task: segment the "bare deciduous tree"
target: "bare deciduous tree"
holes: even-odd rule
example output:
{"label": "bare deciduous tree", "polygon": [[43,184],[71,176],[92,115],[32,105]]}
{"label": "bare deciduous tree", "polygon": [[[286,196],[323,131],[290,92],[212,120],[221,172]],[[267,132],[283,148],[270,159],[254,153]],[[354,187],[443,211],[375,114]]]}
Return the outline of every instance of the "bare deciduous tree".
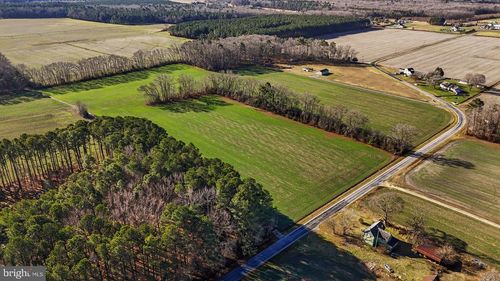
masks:
{"label": "bare deciduous tree", "polygon": [[397,193],[393,192],[386,192],[375,195],[371,198],[369,204],[374,208],[379,211],[383,213],[383,218],[386,224],[389,224],[389,217],[393,214],[402,211],[404,207],[404,201]]}

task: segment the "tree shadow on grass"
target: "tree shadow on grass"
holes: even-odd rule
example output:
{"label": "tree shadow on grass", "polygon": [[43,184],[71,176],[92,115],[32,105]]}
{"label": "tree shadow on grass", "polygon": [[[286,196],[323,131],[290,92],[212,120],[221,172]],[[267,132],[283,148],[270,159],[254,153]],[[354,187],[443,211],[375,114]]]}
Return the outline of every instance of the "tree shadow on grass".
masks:
{"label": "tree shadow on grass", "polygon": [[476,166],[474,164],[468,161],[457,158],[449,158],[442,154],[435,154],[427,158],[432,162],[442,166],[457,167],[461,167],[467,169],[472,169]]}
{"label": "tree shadow on grass", "polygon": [[147,79],[153,71],[136,71],[138,72],[133,72],[111,76],[103,78],[97,79],[74,83],[62,86],[55,87],[50,89],[50,92],[54,94],[67,94],[65,93],[84,91],[98,89],[103,88],[109,86],[141,80]]}
{"label": "tree shadow on grass", "polygon": [[354,280],[361,281],[376,280],[376,276],[357,258],[350,253],[339,248],[334,244],[326,240],[315,232],[311,232],[295,244],[274,258],[256,271],[251,273],[246,280],[330,280],[337,281]]}
{"label": "tree shadow on grass", "polygon": [[33,91],[31,92],[25,92],[21,93],[4,95],[0,95],[0,105],[10,105],[22,103],[40,99],[44,98],[48,98],[49,97],[39,92]]}
{"label": "tree shadow on grass", "polygon": [[471,162],[462,159],[456,158],[446,157],[445,155],[437,153],[438,154],[425,154],[413,151],[410,155],[415,158],[419,158],[430,161],[437,164],[442,166],[457,167],[461,167],[467,169],[473,169],[475,168],[475,164]]}
{"label": "tree shadow on grass", "polygon": [[169,111],[177,113],[198,112],[209,112],[214,110],[218,107],[231,105],[228,103],[216,96],[203,96],[199,98],[181,101],[163,105],[156,106],[156,107]]}
{"label": "tree shadow on grass", "polygon": [[253,66],[249,67],[245,67],[235,70],[235,73],[242,76],[256,76],[266,74],[274,73],[283,72],[283,71],[277,68],[258,66]]}

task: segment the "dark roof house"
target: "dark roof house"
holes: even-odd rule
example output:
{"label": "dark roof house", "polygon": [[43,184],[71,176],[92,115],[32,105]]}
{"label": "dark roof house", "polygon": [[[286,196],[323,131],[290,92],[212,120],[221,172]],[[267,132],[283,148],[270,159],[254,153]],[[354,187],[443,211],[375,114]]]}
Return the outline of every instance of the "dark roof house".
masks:
{"label": "dark roof house", "polygon": [[399,240],[393,237],[392,234],[385,230],[385,224],[381,221],[377,221],[363,231],[363,240],[368,244],[373,247],[380,245],[385,245],[388,250],[391,251],[398,245]]}
{"label": "dark roof house", "polygon": [[323,69],[322,69],[317,72],[318,76],[319,75],[325,76],[330,74],[330,73],[329,69],[325,69],[327,68]]}

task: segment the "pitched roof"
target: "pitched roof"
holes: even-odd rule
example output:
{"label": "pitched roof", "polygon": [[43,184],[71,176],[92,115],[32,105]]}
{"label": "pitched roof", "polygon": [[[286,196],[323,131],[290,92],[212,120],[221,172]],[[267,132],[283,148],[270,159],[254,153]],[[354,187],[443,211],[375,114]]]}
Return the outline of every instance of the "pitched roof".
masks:
{"label": "pitched roof", "polygon": [[415,250],[419,253],[432,260],[438,263],[440,263],[441,262],[443,257],[442,255],[438,253],[439,249],[439,248],[433,245],[428,244],[424,244],[415,248]]}
{"label": "pitched roof", "polygon": [[434,281],[438,280],[438,275],[428,275],[430,276],[426,276],[421,280],[424,281]]}

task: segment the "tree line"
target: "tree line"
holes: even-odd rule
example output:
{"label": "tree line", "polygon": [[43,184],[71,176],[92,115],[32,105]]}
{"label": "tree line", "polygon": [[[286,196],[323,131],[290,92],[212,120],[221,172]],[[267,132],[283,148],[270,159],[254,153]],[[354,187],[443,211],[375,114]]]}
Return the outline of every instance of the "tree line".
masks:
{"label": "tree line", "polygon": [[362,18],[320,15],[291,15],[279,14],[277,15],[263,15],[239,18],[195,21],[181,23],[170,27],[169,30],[173,35],[195,39],[203,38],[212,39],[222,38],[253,34],[270,35],[275,35],[281,37],[312,37],[324,34],[346,31],[363,28],[370,26],[370,21]]}
{"label": "tree line", "polygon": [[480,99],[476,99],[471,102],[470,107],[467,111],[467,134],[474,136],[478,138],[497,143],[500,143],[500,104],[486,105]]}
{"label": "tree line", "polygon": [[180,23],[185,21],[215,19],[224,19],[245,16],[248,14],[235,11],[231,9],[216,9],[208,8],[202,5],[190,5],[171,2],[155,3],[132,3],[128,5],[121,4],[117,5],[96,2],[92,3],[36,2],[30,2],[26,3],[0,3],[0,18],[69,18],[107,23],[124,24]]}
{"label": "tree line", "polygon": [[140,50],[134,53],[132,57],[126,57],[114,55],[104,56],[100,56],[82,59],[76,62],[57,62],[39,67],[28,67],[24,65],[18,65],[17,67],[22,74],[37,87],[45,87],[65,84],[109,76],[122,73],[141,70],[172,63],[177,63],[182,61],[177,52],[175,52],[165,49],[152,49],[154,50],[144,51]]}
{"label": "tree line", "polygon": [[26,79],[18,69],[12,65],[10,61],[2,54],[0,52],[0,95],[4,94],[8,94],[14,92],[23,91],[24,87],[28,85],[28,81]]}
{"label": "tree line", "polygon": [[195,98],[205,95],[220,95],[254,107],[268,111],[302,123],[317,127],[330,132],[334,132],[383,149],[392,153],[400,155],[405,153],[412,148],[412,142],[415,132],[415,128],[405,124],[396,124],[388,136],[367,127],[369,121],[367,117],[361,113],[349,109],[343,106],[328,106],[322,105],[317,97],[309,94],[298,94],[283,86],[276,86],[255,80],[228,74],[214,74],[201,81],[197,81],[191,77],[183,75],[175,79],[167,75],[160,75],[152,82],[139,88],[145,97],[146,103],[150,105],[175,102],[181,100]]}
{"label": "tree line", "polygon": [[180,56],[185,63],[216,71],[234,69],[246,65],[270,65],[273,63],[282,62],[287,63],[305,61],[327,63],[356,61],[356,51],[349,46],[337,45],[334,43],[329,43],[323,40],[299,38],[281,38],[276,36],[258,35],[247,35],[245,36],[233,37],[215,40],[197,40],[184,43],[178,50]]}
{"label": "tree line", "polygon": [[[47,280],[205,280],[213,278],[224,268],[226,262],[254,254],[273,229],[275,213],[270,195],[253,178],[242,179],[233,167],[217,159],[203,158],[197,148],[173,139],[162,129],[146,120],[129,117],[121,118],[99,118],[95,121],[80,123],[79,127],[98,129],[105,123],[118,125],[116,132],[113,125],[104,127],[110,134],[104,138],[124,147],[112,150],[113,157],[99,163],[89,155],[88,164],[68,178],[66,182],[44,194],[38,200],[23,200],[12,207],[6,208],[0,213],[0,237],[2,265],[46,265]],[[73,128],[76,139],[84,142],[88,136],[78,134],[79,129]],[[127,131],[129,142],[118,137],[123,135],[122,129]]]}
{"label": "tree line", "polygon": [[[29,81],[33,87],[46,87],[93,79],[175,63],[184,63],[201,67],[208,70],[220,71],[232,69],[251,64],[266,65],[276,62],[307,61],[318,62],[348,62],[355,59],[356,51],[350,47],[338,45],[321,40],[298,38],[283,39],[275,36],[251,35],[232,38],[228,38],[217,40],[203,40],[187,42],[179,46],[174,45],[166,49],[155,49],[148,51],[138,51],[131,57],[126,57],[113,55],[107,56],[100,56],[82,59],[76,62],[58,62],[38,67],[30,67],[23,65],[17,65],[15,74],[24,76],[20,81]],[[0,61],[0,81],[2,81],[3,65]],[[5,80],[7,85],[9,80]]]}

